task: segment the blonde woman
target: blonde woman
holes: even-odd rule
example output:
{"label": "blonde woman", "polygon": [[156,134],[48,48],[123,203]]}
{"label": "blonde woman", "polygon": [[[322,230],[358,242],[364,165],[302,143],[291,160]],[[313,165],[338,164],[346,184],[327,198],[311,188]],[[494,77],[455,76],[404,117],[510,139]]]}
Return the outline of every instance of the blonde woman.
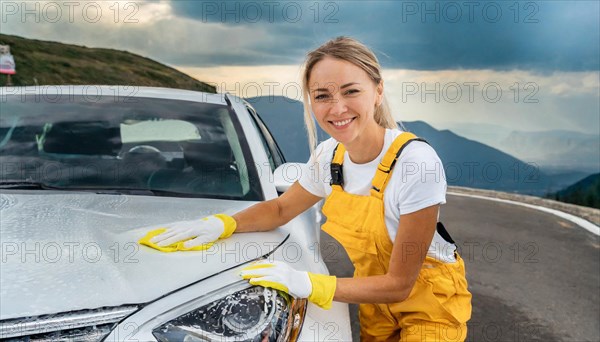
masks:
{"label": "blonde woman", "polygon": [[[355,267],[354,278],[343,278],[298,271],[283,263],[265,261],[246,268],[241,275],[253,284],[277,288],[298,297],[305,298],[324,308],[329,308],[332,301],[360,303],[361,341],[464,341],[467,334],[466,324],[471,314],[471,295],[467,289],[464,264],[450,236],[438,221],[439,205],[445,203],[446,184],[442,164],[435,151],[425,141],[398,129],[386,102],[380,64],[372,51],[353,38],[339,37],[308,53],[302,80],[306,121],[312,153],[301,178],[278,198],[257,204],[232,216],[219,214],[200,221],[194,226],[172,229],[151,240],[161,246],[189,239],[184,246],[191,247],[227,237],[234,232],[265,231],[281,226],[324,198],[323,214],[328,218],[322,228],[344,246]],[[332,138],[316,146],[315,120]]]}

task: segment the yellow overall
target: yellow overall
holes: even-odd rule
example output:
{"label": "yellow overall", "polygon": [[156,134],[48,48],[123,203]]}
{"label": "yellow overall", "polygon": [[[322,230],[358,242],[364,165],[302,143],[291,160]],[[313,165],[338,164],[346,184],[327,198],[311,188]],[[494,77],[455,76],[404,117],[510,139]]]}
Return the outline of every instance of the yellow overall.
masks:
{"label": "yellow overall", "polygon": [[[471,318],[471,295],[467,288],[464,263],[456,252],[457,263],[445,263],[429,256],[425,260],[409,297],[403,302],[388,304],[359,304],[359,315],[361,326],[361,341],[464,341],[467,334],[466,322]],[[332,193],[326,198],[323,208],[323,214],[328,218],[322,228],[344,246],[355,268],[354,277],[363,277],[387,274],[393,245],[385,225],[383,196],[385,188],[391,176],[395,162],[404,147],[413,140],[421,140],[411,133],[405,132],[396,138],[384,156],[373,179],[371,192],[369,196],[351,194],[344,191],[341,184],[335,184],[337,178],[335,166],[340,174],[345,150],[343,144],[338,144],[332,162]]]}

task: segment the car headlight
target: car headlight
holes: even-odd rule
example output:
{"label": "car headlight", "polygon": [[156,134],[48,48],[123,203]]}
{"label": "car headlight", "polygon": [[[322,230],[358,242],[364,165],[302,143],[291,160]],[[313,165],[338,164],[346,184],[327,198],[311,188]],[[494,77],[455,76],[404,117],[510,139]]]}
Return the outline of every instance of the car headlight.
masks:
{"label": "car headlight", "polygon": [[[175,341],[267,341],[271,342],[282,341],[295,341],[300,332],[301,324],[303,320],[307,303],[305,299],[295,299],[284,293],[268,288],[254,286],[234,292],[216,300],[180,315],[153,329],[152,333],[158,341],[170,342]],[[215,294],[211,294],[210,298],[215,298]]]}

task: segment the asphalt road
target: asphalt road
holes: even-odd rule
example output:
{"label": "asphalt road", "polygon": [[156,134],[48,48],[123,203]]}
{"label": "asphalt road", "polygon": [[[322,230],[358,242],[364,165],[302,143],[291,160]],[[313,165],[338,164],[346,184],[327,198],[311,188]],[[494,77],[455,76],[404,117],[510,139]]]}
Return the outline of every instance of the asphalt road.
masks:
{"label": "asphalt road", "polygon": [[[441,208],[441,220],[452,235],[466,264],[469,288],[473,295],[473,314],[469,324],[468,341],[600,341],[600,238],[568,221],[551,214],[521,206],[459,196],[447,195],[447,203]],[[332,273],[339,276],[352,276],[353,268],[341,246],[326,234],[322,233],[322,255]],[[359,341],[359,328],[356,304],[350,306],[354,341]]]}

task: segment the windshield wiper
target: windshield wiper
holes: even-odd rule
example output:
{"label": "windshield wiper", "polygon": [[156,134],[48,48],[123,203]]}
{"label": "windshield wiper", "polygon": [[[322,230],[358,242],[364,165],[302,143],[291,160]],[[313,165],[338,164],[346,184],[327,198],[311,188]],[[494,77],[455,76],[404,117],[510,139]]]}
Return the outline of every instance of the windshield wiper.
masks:
{"label": "windshield wiper", "polygon": [[93,192],[99,194],[122,195],[122,194],[133,195],[144,195],[155,196],[155,191],[148,189],[120,188],[81,187],[61,187],[51,186],[40,182],[30,181],[4,181],[0,183],[0,189],[15,189],[38,190],[54,190],[77,191]]}
{"label": "windshield wiper", "polygon": [[101,189],[85,188],[79,188],[76,190],[80,190],[95,191],[99,194],[109,194],[140,195],[145,195],[161,197],[169,197],[192,198],[205,198],[208,196],[198,194],[177,192],[166,190],[151,189],[139,188],[105,188]]}
{"label": "windshield wiper", "polygon": [[46,184],[40,182],[32,181],[2,181],[0,184],[0,189],[36,189],[47,190],[62,189],[62,188],[50,186]]}
{"label": "windshield wiper", "polygon": [[102,189],[84,188],[79,188],[78,190],[94,191],[98,194],[109,194],[122,195],[120,194],[129,195],[146,195],[155,196],[178,197],[197,197],[197,195],[176,192],[164,190],[147,189],[139,188],[106,188]]}
{"label": "windshield wiper", "polygon": [[165,190],[161,190],[137,188],[111,188],[89,187],[58,187],[45,184],[40,182],[30,181],[2,181],[0,184],[0,189],[21,189],[44,190],[80,191],[93,192],[97,194],[120,195],[138,195],[153,196],[176,197],[200,197],[196,194],[189,194]]}

